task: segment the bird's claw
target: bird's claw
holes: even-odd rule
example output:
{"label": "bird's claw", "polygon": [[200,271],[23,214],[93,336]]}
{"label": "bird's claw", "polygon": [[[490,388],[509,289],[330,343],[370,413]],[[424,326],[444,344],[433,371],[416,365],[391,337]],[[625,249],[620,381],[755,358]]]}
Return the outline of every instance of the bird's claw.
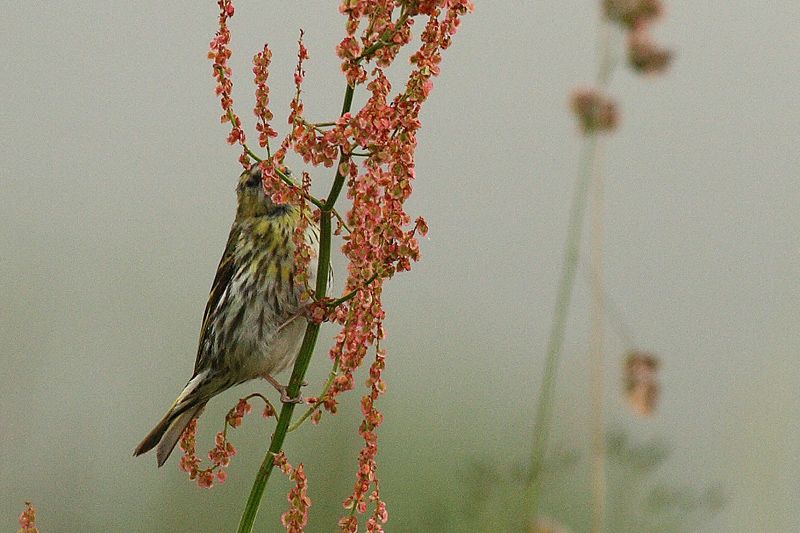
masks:
{"label": "bird's claw", "polygon": [[285,404],[300,404],[305,402],[305,400],[302,395],[303,394],[298,394],[295,398],[288,395],[287,387],[283,386],[279,388],[280,396],[280,401]]}
{"label": "bird's claw", "polygon": [[[289,403],[294,404],[298,404],[306,402],[300,393],[297,397],[292,397],[288,394],[288,390],[287,386],[281,384],[270,375],[268,374],[263,376],[280,394],[280,401],[285,404]],[[308,385],[305,381],[302,384],[302,386]]]}

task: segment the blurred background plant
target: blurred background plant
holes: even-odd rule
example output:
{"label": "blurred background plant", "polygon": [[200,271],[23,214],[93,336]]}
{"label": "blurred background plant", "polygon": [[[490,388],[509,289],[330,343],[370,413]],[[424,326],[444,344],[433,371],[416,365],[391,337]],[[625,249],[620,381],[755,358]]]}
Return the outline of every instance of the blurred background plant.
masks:
{"label": "blurred background plant", "polygon": [[[525,511],[530,504],[526,489],[528,483],[527,464],[502,464],[476,459],[454,475],[460,486],[454,492],[463,498],[431,502],[414,527],[414,531],[499,531],[541,533],[561,533],[590,530],[591,508],[581,502],[590,499],[588,486],[580,472],[580,463],[585,461],[580,452],[561,442],[548,458],[542,472],[545,491],[540,505],[546,510],[532,527]],[[633,442],[625,430],[609,431],[607,440],[608,490],[613,502],[608,511],[606,526],[609,531],[622,532],[675,533],[701,530],[707,520],[722,509],[724,498],[719,487],[698,487],[691,484],[677,485],[660,480],[660,471],[668,460],[669,447],[664,441]]]}
{"label": "blurred background plant", "polygon": [[[578,175],[571,206],[559,287],[546,354],[542,383],[537,400],[531,461],[527,472],[526,497],[521,507],[529,510],[529,526],[538,531],[551,530],[551,525],[543,525],[539,502],[551,487],[543,485],[551,428],[557,373],[561,358],[568,313],[578,268],[585,215],[588,205],[590,217],[588,273],[590,292],[589,385],[590,415],[587,427],[591,444],[591,472],[589,477],[591,522],[581,530],[603,533],[608,526],[613,531],[636,531],[640,529],[617,529],[636,525],[617,522],[612,528],[607,515],[608,498],[623,499],[624,495],[611,492],[607,477],[606,386],[606,323],[609,317],[617,322],[624,343],[635,343],[628,326],[624,325],[622,314],[608,297],[603,266],[605,241],[605,168],[606,136],[617,129],[620,121],[617,102],[607,94],[617,63],[619,34],[625,37],[628,65],[634,72],[642,74],[661,74],[668,68],[673,54],[655,43],[651,35],[651,25],[663,14],[664,8],[660,0],[604,0],[598,4],[597,68],[593,87],[576,89],[571,98],[570,105],[584,138],[579,162]],[[658,394],[657,371],[660,361],[654,356],[631,348],[625,360],[624,373],[625,392],[630,406],[641,416],[653,415]],[[618,446],[615,455],[626,461],[634,457]],[[572,512],[568,517],[572,522],[576,518]]]}

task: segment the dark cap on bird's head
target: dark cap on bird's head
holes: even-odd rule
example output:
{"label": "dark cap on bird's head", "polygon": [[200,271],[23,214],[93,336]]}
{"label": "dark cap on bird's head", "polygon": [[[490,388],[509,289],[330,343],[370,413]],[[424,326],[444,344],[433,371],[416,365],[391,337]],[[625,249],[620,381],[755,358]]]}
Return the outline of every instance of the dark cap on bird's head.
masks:
{"label": "dark cap on bird's head", "polygon": [[237,188],[237,192],[242,192],[246,189],[255,189],[261,186],[262,178],[262,173],[260,167],[257,165],[253,165],[249,170],[245,170],[240,176]]}
{"label": "dark cap on bird's head", "polygon": [[[249,170],[245,170],[240,176],[237,191],[241,191],[248,188],[255,189],[260,186],[262,179],[262,172],[259,165],[253,165]],[[278,167],[278,171],[287,176],[291,176],[291,171],[286,166]]]}
{"label": "dark cap on bird's head", "polygon": [[[262,181],[262,171],[258,165],[253,165],[250,169],[243,172],[240,176],[237,188],[238,204],[237,217],[243,217],[262,216],[266,215],[270,216],[284,214],[292,207],[288,205],[276,205],[269,196],[265,194]],[[287,176],[291,175],[289,169],[281,166],[280,171]]]}

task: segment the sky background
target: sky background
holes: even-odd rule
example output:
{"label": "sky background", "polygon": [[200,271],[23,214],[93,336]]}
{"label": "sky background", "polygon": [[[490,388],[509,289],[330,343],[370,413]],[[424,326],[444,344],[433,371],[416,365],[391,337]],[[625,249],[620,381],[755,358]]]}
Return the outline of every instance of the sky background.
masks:
{"label": "sky background", "polygon": [[[233,215],[238,151],[226,144],[206,51],[217,22],[215,2],[4,2],[0,203],[0,529],[11,531],[26,499],[37,503],[42,531],[228,531],[236,523],[270,430],[254,416],[233,437],[239,450],[227,483],[209,492],[195,488],[172,460],[159,471],[152,456],[133,459],[131,450],[163,414],[191,373],[202,311]],[[610,330],[607,345],[607,414],[610,428],[625,429],[636,442],[660,438],[672,451],[652,480],[678,486],[721,486],[728,502],[719,514],[691,525],[691,531],[799,531],[800,490],[800,327],[800,221],[798,72],[800,3],[788,0],[770,2],[668,0],[666,18],[654,28],[659,41],[677,50],[676,62],[665,77],[642,78],[618,69],[610,90],[621,106],[622,124],[607,146],[606,272],[608,289],[640,347],[657,353],[663,361],[662,398],[656,417],[643,421],[628,413],[620,396],[624,344]],[[498,0],[481,3],[463,23],[422,116],[415,189],[407,209],[430,222],[419,265],[386,284],[389,393],[380,402],[387,419],[380,431],[383,492],[390,509],[389,531],[418,531],[418,519],[460,494],[461,473],[475,460],[509,468],[528,459],[534,409],[554,301],[581,138],[566,105],[570,90],[593,80],[598,1],[531,2]],[[232,25],[237,108],[254,140],[249,60],[266,38],[273,49],[272,105],[281,134],[290,98],[298,28],[304,28],[310,53],[304,90],[307,116],[323,122],[339,111],[344,86],[333,51],[344,30],[334,2],[239,2]],[[291,461],[307,463],[313,503],[310,531],[329,531],[353,482],[358,445],[357,394],[348,395],[340,415],[290,435],[286,450]],[[587,291],[579,273],[557,395],[555,439],[584,456],[588,452]],[[264,385],[252,382],[213,401],[201,424],[201,449],[206,449],[235,399]],[[278,531],[287,483],[278,479],[267,491],[258,531]],[[328,370],[328,327],[312,361],[307,394],[315,394]],[[578,466],[570,477],[574,484],[588,484],[588,469]],[[314,173],[319,192],[329,184],[330,171]],[[586,506],[585,493],[575,492],[573,506]]]}

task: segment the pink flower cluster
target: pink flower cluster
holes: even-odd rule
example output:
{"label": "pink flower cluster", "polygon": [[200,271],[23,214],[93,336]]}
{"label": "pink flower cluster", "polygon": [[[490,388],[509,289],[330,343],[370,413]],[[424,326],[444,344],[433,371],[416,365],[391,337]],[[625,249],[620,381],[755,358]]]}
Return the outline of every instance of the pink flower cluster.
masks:
{"label": "pink flower cluster", "polygon": [[[375,400],[387,390],[382,376],[387,355],[379,343],[385,336],[383,325],[385,315],[381,299],[384,280],[411,267],[419,258],[418,234],[425,235],[428,228],[423,218],[412,219],[404,208],[415,178],[415,153],[420,112],[433,87],[433,78],[439,74],[443,50],[449,47],[463,15],[474,9],[471,0],[341,0],[339,10],[346,18],[346,34],[336,49],[350,91],[364,85],[370,94],[362,109],[344,113],[335,121],[316,124],[305,119],[301,88],[305,74],[303,66],[308,54],[301,37],[298,44],[298,59],[294,77],[296,92],[288,119],[290,130],[277,149],[259,161],[266,192],[278,203],[304,204],[309,197],[310,176],[303,172],[301,185],[291,181],[283,162],[290,148],[311,166],[336,167],[338,181],[344,179],[351,206],[346,215],[348,230],[342,250],[349,262],[345,293],[354,296],[330,311],[328,299],[311,306],[309,313],[314,321],[330,320],[342,325],[329,356],[336,362],[339,374],[324,395],[309,402],[317,408],[311,420],[318,423],[323,409],[335,414],[338,394],[355,388],[354,375],[374,345],[374,358],[370,364],[366,393],[361,400],[363,419],[358,429],[363,441],[354,487],[344,504],[350,511],[339,523],[341,531],[355,532],[358,528],[358,516],[372,507],[366,530],[381,533],[389,515],[381,498],[376,459],[378,448],[377,430],[384,420]],[[220,1],[220,29],[212,45],[215,71],[225,74],[217,77],[223,108],[233,117],[227,57],[229,1]],[[259,121],[260,144],[268,148],[267,139],[276,135],[271,127],[267,84],[270,55],[267,46],[254,59],[257,103],[255,113]],[[302,531],[308,506],[303,468],[291,469],[280,455],[274,464],[291,472],[298,486],[289,494],[294,510],[284,516],[284,524]],[[421,46],[410,56],[411,70],[402,88],[395,93],[385,70],[394,62],[400,49],[412,41],[415,20],[426,21],[419,35]],[[252,154],[246,146],[243,132],[229,135],[229,143],[239,142],[243,146],[242,165],[249,169]],[[295,240],[299,264],[308,264],[312,257],[297,233]],[[304,222],[320,213],[302,208]],[[235,118],[232,130],[240,126]]]}
{"label": "pink flower cluster", "polygon": [[297,468],[293,468],[288,462],[285,453],[281,452],[275,455],[274,464],[291,480],[296,484],[290,490],[286,498],[290,505],[289,510],[282,514],[281,520],[288,533],[303,533],[305,527],[308,521],[309,511],[311,505],[311,501],[308,495],[308,483],[303,464],[299,464]]}
{"label": "pink flower cluster", "polygon": [[36,526],[36,509],[31,502],[25,502],[26,507],[20,515],[18,520],[20,527],[17,533],[39,533],[39,530]]}
{"label": "pink flower cluster", "polygon": [[[337,54],[342,60],[342,70],[345,74],[349,84],[353,86],[364,83],[367,79],[367,72],[363,65],[364,60],[374,60],[381,67],[386,67],[391,64],[402,47],[410,42],[412,34],[413,17],[419,14],[416,6],[417,2],[376,1],[364,0],[343,0],[340,5],[339,11],[347,16],[346,35],[337,47]],[[368,20],[369,24],[360,37],[356,34],[363,20]],[[400,16],[393,18],[395,8],[401,4],[405,4]]]}
{"label": "pink flower cluster", "polygon": [[[179,463],[180,469],[189,474],[190,479],[195,480],[200,488],[212,488],[215,480],[220,483],[224,483],[227,478],[227,473],[224,469],[230,465],[230,461],[237,453],[236,449],[226,436],[229,428],[235,429],[241,426],[244,416],[252,411],[252,407],[247,400],[252,397],[261,395],[252,395],[238,401],[237,405],[228,412],[226,416],[224,429],[215,435],[215,446],[207,455],[212,464],[206,468],[201,468],[202,461],[196,453],[197,418],[193,420],[184,431],[179,442],[180,447],[184,454]],[[266,406],[262,415],[265,419],[276,415],[271,404],[265,399]]]}
{"label": "pink flower cluster", "polygon": [[224,114],[220,117],[222,123],[231,122],[231,130],[227,139],[229,144],[239,143],[244,144],[246,140],[245,134],[241,126],[241,120],[233,111],[233,100],[231,94],[233,86],[231,78],[231,70],[227,63],[232,53],[229,46],[231,36],[227,24],[228,19],[234,15],[234,8],[231,0],[218,0],[218,5],[220,9],[219,22],[219,29],[210,44],[209,59],[213,59],[213,74],[217,82],[216,93],[219,97]]}
{"label": "pink flower cluster", "polygon": [[273,114],[269,108],[269,87],[267,84],[272,53],[265,43],[263,50],[255,55],[253,59],[253,65],[254,80],[256,87],[256,105],[254,109],[254,113],[258,120],[256,128],[259,133],[259,145],[263,148],[268,147],[269,139],[277,137],[278,133],[271,127],[270,122],[273,118]]}
{"label": "pink flower cluster", "polygon": [[[306,198],[309,193],[311,185],[311,176],[306,172],[302,173],[301,188],[302,194],[299,195],[298,204],[302,215],[295,229],[293,236],[293,241],[295,248],[294,257],[294,261],[298,268],[295,277],[295,283],[301,287],[306,289],[302,296],[304,300],[310,299],[311,288],[310,287],[314,280],[308,280],[308,266],[315,256],[315,252],[309,245],[305,236],[309,222],[309,211],[306,206]],[[318,223],[319,210],[315,210],[311,215]]]}
{"label": "pink flower cluster", "polygon": [[[413,68],[402,91],[391,99],[392,86],[383,69],[396,57],[396,50],[381,55],[378,65],[364,80],[371,95],[363,108],[350,119],[345,133],[352,143],[370,153],[360,168],[348,158],[338,170],[349,178],[347,194],[352,203],[346,219],[351,229],[342,250],[349,262],[346,291],[358,291],[354,298],[336,310],[334,320],[343,326],[330,353],[331,358],[338,361],[342,374],[336,378],[330,391],[322,400],[326,409],[335,411],[336,395],[354,387],[354,373],[366,356],[370,347],[385,337],[383,322],[385,315],[381,300],[383,280],[400,271],[410,270],[412,261],[420,259],[416,233],[428,229],[423,219],[413,222],[404,209],[404,202],[410,196],[415,175],[414,156],[420,111],[432,88],[432,78],[438,74],[442,50],[448,47],[462,15],[472,8],[468,1],[417,2],[414,14],[428,17],[421,35],[421,46],[411,57]],[[386,354],[378,345],[367,379],[368,393],[362,397],[361,405],[363,418],[358,431],[364,440],[352,494],[344,501],[345,508],[364,514],[371,500],[375,509],[367,523],[367,531],[382,531],[388,515],[380,494],[376,459],[378,448],[377,430],[384,417],[374,402],[387,388],[382,376]],[[355,14],[362,8],[364,16],[381,5],[394,7],[394,2],[347,2],[348,31],[353,35],[357,27]],[[356,531],[358,522],[352,511],[339,522],[342,531]],[[409,38],[402,29],[398,39],[382,34],[389,47],[405,44]],[[366,74],[351,67],[355,63],[346,61],[348,80],[360,81]],[[409,11],[403,11],[395,23],[384,22],[383,28],[408,28],[402,17],[411,15]],[[369,50],[374,28],[368,25],[361,38],[364,49]],[[343,154],[351,153],[350,143],[341,147]],[[378,279],[368,283],[377,273]]]}
{"label": "pink flower cluster", "polygon": [[[298,285],[308,288],[309,284],[306,273],[307,267],[313,257],[313,253],[305,238],[310,216],[318,216],[318,212],[313,214],[305,207],[310,188],[310,175],[304,171],[300,186],[290,185],[286,180],[289,172],[284,163],[287,150],[292,147],[299,152],[297,139],[304,133],[303,106],[301,97],[302,85],[305,75],[303,63],[309,57],[308,51],[303,42],[303,33],[301,29],[298,45],[297,64],[294,76],[296,92],[292,102],[288,122],[292,127],[292,131],[284,138],[274,156],[269,152],[269,138],[279,135],[270,124],[273,114],[269,108],[269,88],[267,83],[271,53],[267,44],[262,51],[253,58],[256,89],[256,106],[253,111],[258,120],[256,127],[260,134],[260,145],[267,148],[268,156],[259,163],[265,190],[276,204],[299,204],[302,215],[293,235],[293,241],[295,245],[295,261],[299,266],[295,281]],[[245,169],[249,169],[250,159],[246,145],[242,143],[244,151],[240,159]]]}
{"label": "pink flower cluster", "polygon": [[[226,473],[222,468],[228,464],[232,456],[236,454],[235,448],[229,443],[225,442],[225,437],[219,432],[215,440],[216,445],[214,449],[209,452],[209,457],[214,464],[210,467],[204,469],[200,468],[201,460],[196,453],[196,445],[197,419],[193,419],[184,431],[179,442],[180,447],[184,454],[180,461],[179,466],[183,471],[189,473],[190,479],[196,480],[198,487],[209,488],[213,486],[215,477],[222,483],[226,480]],[[215,470],[219,470],[215,476]]]}

